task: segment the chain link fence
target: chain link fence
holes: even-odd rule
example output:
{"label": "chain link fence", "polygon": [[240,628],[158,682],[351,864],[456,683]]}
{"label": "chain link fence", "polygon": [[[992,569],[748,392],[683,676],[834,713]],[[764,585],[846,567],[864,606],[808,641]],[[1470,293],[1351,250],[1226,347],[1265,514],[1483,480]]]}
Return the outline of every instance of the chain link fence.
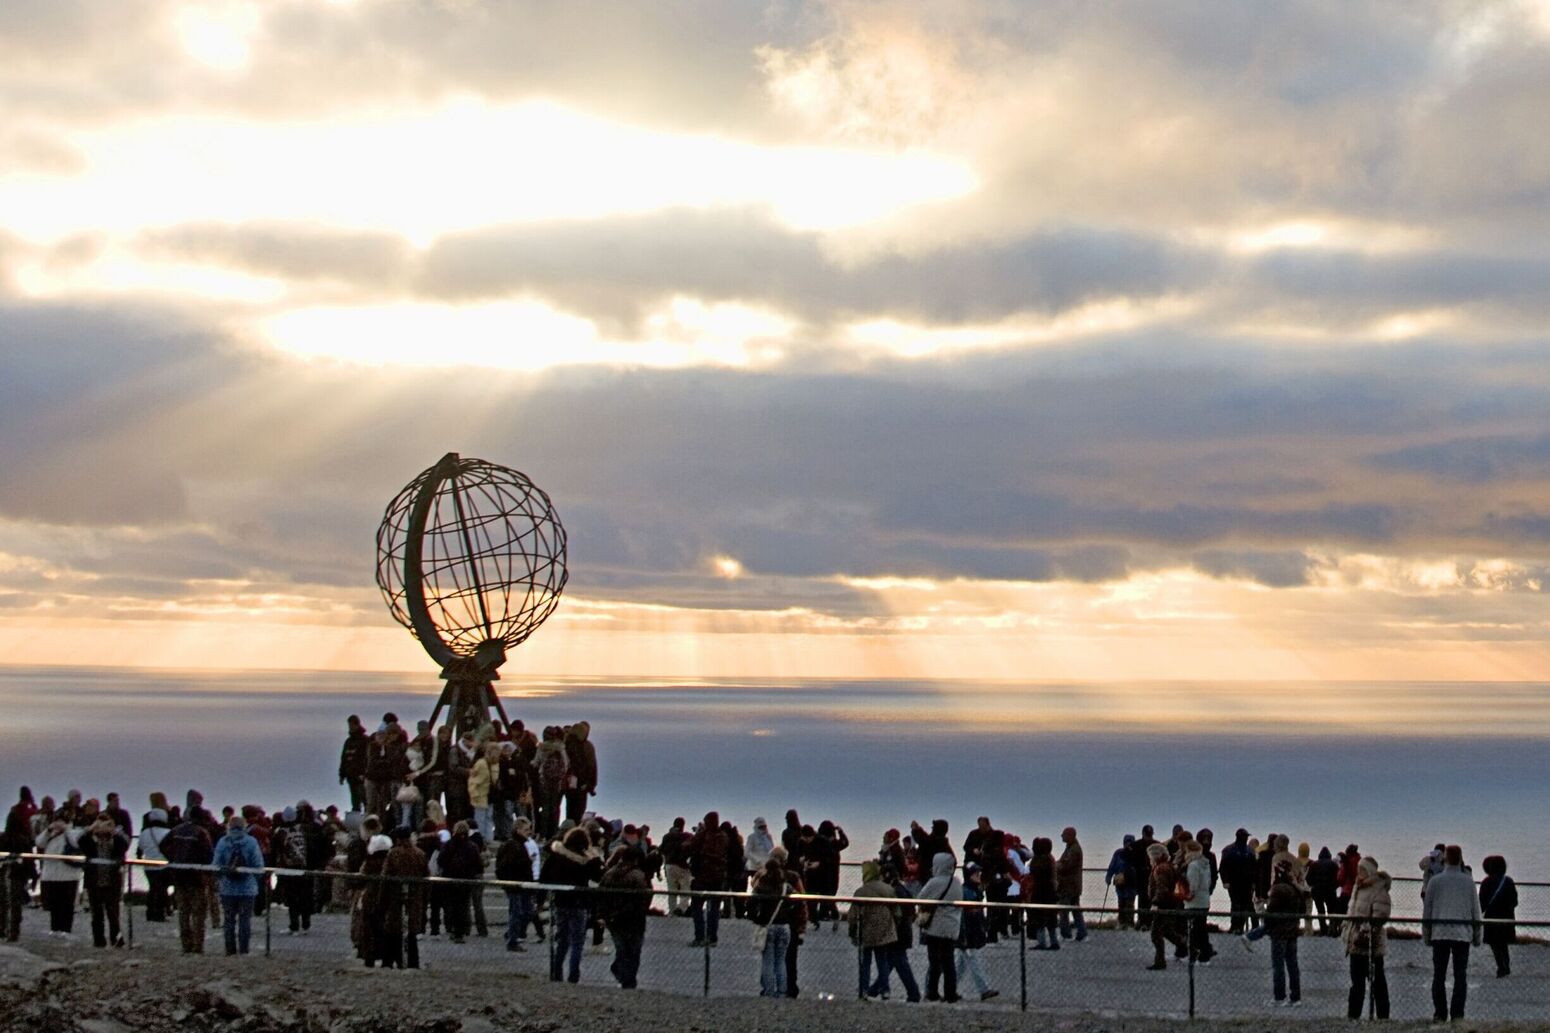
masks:
{"label": "chain link fence", "polygon": [[[1421,915],[1395,883],[1393,915],[1383,928],[1386,945],[1352,952],[1340,935],[1322,935],[1316,918],[1278,948],[1269,936],[1249,945],[1226,931],[1234,915],[1221,910],[1145,914],[1160,930],[1120,926],[1117,907],[1082,907],[1086,936],[1053,905],[947,903],[940,906],[983,908],[991,938],[984,948],[950,955],[960,998],[971,1007],[1126,1016],[1253,1017],[1275,1010],[1271,960],[1294,944],[1298,965],[1298,1017],[1379,1016],[1385,1006],[1393,1019],[1431,1019],[1434,952],[1420,936]],[[401,964],[430,970],[482,971],[535,979],[570,976],[569,959],[558,952],[564,937],[581,938],[576,982],[616,987],[619,946],[592,915],[565,908],[565,887],[491,880],[413,879],[269,868],[244,870],[261,883],[250,927],[250,954],[315,960],[320,965],[365,964],[359,953],[362,896],[370,883],[395,886],[398,917],[389,954]],[[5,858],[5,918],[19,918],[18,940],[55,956],[113,949],[115,928],[124,948],[151,956],[180,952],[192,909],[203,919],[202,950],[217,955],[224,951],[226,915],[212,894],[170,888],[171,880],[209,885],[221,874],[215,868],[126,861],[113,889],[33,895],[16,863],[44,855],[20,854]],[[639,952],[638,987],[681,995],[752,996],[760,993],[765,951],[754,944],[760,925],[749,917],[753,896],[735,893],[653,891]],[[928,995],[929,953],[908,921],[912,944],[908,950],[865,951],[853,942],[846,917],[806,922],[787,951],[788,995],[822,999],[856,998],[879,988],[877,962],[887,955],[889,1001]],[[1474,1019],[1538,1019],[1550,1013],[1550,953],[1544,943],[1550,921],[1518,920],[1511,977],[1497,979],[1490,951],[1473,947],[1468,965],[1466,1013]],[[811,913],[913,907],[915,902],[842,895],[793,895]],[[1181,949],[1188,920],[1203,923],[1205,950]],[[585,892],[595,905],[611,894],[594,888]],[[66,936],[50,935],[50,924],[68,924]],[[1160,941],[1166,968],[1152,969]],[[512,918],[525,918],[519,937]]]}

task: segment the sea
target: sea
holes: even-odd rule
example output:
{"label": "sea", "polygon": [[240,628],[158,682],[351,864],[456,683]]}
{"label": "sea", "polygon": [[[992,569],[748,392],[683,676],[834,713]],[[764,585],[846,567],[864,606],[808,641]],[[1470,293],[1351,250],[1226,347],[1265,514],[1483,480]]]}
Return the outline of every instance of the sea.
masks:
{"label": "sea", "polygon": [[[664,831],[676,815],[695,820],[714,809],[746,831],[758,815],[778,829],[790,807],[807,823],[835,820],[853,841],[850,858],[868,857],[886,829],[946,817],[955,843],[982,814],[1026,839],[1076,826],[1090,866],[1103,864],[1124,835],[1150,823],[1164,836],[1174,823],[1214,830],[1219,849],[1240,825],[1259,836],[1274,831],[1336,852],[1353,842],[1398,875],[1414,874],[1419,858],[1437,842],[1459,842],[1472,862],[1489,853],[1503,853],[1519,880],[1550,880],[1547,746],[1550,742],[1550,683],[1085,683],[892,680],[791,681],[537,678],[508,673],[497,685],[509,714],[534,726],[589,720],[600,763],[597,812]],[[277,809],[303,798],[319,805],[348,801],[335,773],[348,714],[359,714],[371,728],[390,710],[407,723],[429,716],[441,685],[434,673],[230,672],[0,666],[0,790],[8,801],[21,784],[59,799],[71,787],[97,798],[116,790],[137,817],[154,789],[180,800],[187,787],[199,787],[210,801]]]}

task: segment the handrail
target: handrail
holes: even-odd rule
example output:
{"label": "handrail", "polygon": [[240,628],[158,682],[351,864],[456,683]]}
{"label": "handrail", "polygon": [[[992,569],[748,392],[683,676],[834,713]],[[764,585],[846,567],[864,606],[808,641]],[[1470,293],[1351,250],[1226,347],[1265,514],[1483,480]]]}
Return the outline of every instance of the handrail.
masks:
{"label": "handrail", "polygon": [[[230,874],[287,877],[318,877],[364,882],[368,881],[457,885],[553,893],[583,893],[593,896],[670,896],[756,901],[761,895],[747,891],[636,889],[493,879],[462,879],[443,876],[391,876],[378,873],[345,872],[322,869],[295,869],[267,866],[259,868],[231,868],[129,858],[120,860],[25,852],[0,852],[0,864],[26,860],[65,861],[73,866],[116,865],[174,871],[197,871],[215,875]],[[790,893],[779,899],[809,902],[840,903],[887,907],[956,907],[962,909],[999,909],[1036,913],[1080,911],[1086,914],[1121,914],[1118,907],[990,901],[944,900],[805,893]],[[1472,924],[1469,920],[1427,919],[1422,916],[1391,916],[1386,919],[1331,914],[1330,921],[1376,924]],[[1182,908],[1163,910],[1149,907],[1145,912],[1187,917],[1267,917],[1261,912]],[[1550,919],[1480,919],[1478,925],[1509,925],[1533,928],[1550,927]],[[1302,922],[1313,916],[1301,913],[1284,916],[1288,922]]]}

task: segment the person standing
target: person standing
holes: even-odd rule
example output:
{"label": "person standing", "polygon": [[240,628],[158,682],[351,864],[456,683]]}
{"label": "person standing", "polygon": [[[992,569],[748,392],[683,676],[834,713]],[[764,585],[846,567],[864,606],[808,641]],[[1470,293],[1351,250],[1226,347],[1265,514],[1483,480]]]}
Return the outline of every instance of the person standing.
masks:
{"label": "person standing", "polygon": [[162,852],[173,867],[170,877],[178,920],[181,950],[186,954],[202,954],[213,881],[209,872],[200,869],[211,864],[213,859],[213,846],[205,826],[209,818],[200,807],[192,807],[184,813],[183,820],[173,827],[161,843]]}
{"label": "person standing", "polygon": [[1138,894],[1137,877],[1132,865],[1133,849],[1136,836],[1126,833],[1122,845],[1114,851],[1105,874],[1105,884],[1114,889],[1118,909],[1117,928],[1124,929],[1133,927],[1135,923],[1135,903]]}
{"label": "person standing", "polygon": [[[152,862],[165,862],[167,858],[161,849],[161,844],[170,831],[167,812],[162,808],[153,807],[145,814],[136,850],[137,858]],[[145,868],[145,876],[147,884],[146,899],[146,918],[148,922],[161,923],[165,921],[168,904],[169,873],[158,867]]]}
{"label": "person standing", "polygon": [[784,847],[773,848],[771,856],[752,881],[750,919],[763,929],[763,944],[760,955],[760,979],[761,997],[782,998],[789,996],[787,958],[794,931],[794,905],[786,901],[788,885],[784,862],[787,856]]}
{"label": "person standing", "polygon": [[1232,914],[1229,932],[1235,935],[1258,926],[1259,920],[1253,904],[1254,893],[1255,861],[1253,852],[1249,845],[1249,831],[1240,827],[1236,831],[1233,843],[1224,848],[1220,857],[1219,875],[1228,892]]}
{"label": "person standing", "polygon": [[[722,831],[718,812],[708,812],[687,846],[687,858],[692,874],[691,890],[716,892],[724,890],[726,886],[729,845],[726,833]],[[715,945],[718,941],[720,903],[718,899],[696,896],[691,900],[690,911],[694,927],[694,939],[690,946]]]}
{"label": "person standing", "polygon": [[383,885],[383,904],[386,914],[383,930],[385,945],[383,953],[384,964],[389,967],[419,968],[418,937],[424,933],[425,911],[424,892],[429,873],[427,858],[414,842],[411,829],[399,827],[391,833],[392,846],[383,864],[382,873],[386,880]]}
{"label": "person standing", "polygon": [[[1423,936],[1433,955],[1432,995],[1435,1021],[1459,1020],[1464,1017],[1467,998],[1467,970],[1470,947],[1482,943],[1481,907],[1472,878],[1464,871],[1462,849],[1456,845],[1448,845],[1444,855],[1444,870],[1429,881],[1423,908]],[[1451,1002],[1447,993],[1447,972],[1451,961],[1454,980]]]}
{"label": "person standing", "polygon": [[889,905],[855,903],[850,906],[847,921],[850,937],[858,951],[858,979],[859,995],[863,997],[880,997],[883,991],[873,989],[878,985],[871,980],[871,971],[875,962],[880,983],[885,983],[888,970],[887,952],[897,939],[897,929],[891,913],[895,895],[892,887],[882,880],[880,865],[875,861],[865,861],[861,867],[862,886],[854,892],[858,898],[880,898],[890,901]]}
{"label": "person standing", "polygon": [[1359,863],[1357,883],[1349,902],[1347,917],[1341,936],[1349,959],[1351,984],[1348,999],[1348,1018],[1353,1020],[1362,1018],[1367,983],[1371,983],[1374,1015],[1381,1020],[1389,1019],[1390,1005],[1384,965],[1387,944],[1386,925],[1392,909],[1390,890],[1392,879],[1372,857],[1366,857]]}
{"label": "person standing", "polygon": [[473,813],[474,823],[485,842],[493,842],[494,830],[491,815],[491,797],[499,779],[500,765],[500,748],[498,744],[491,743],[486,746],[482,754],[470,766],[467,779],[467,798]]}
{"label": "person standing", "polygon": [[347,735],[341,750],[338,773],[339,784],[348,786],[351,811],[363,812],[365,808],[365,779],[368,751],[371,742],[358,715],[350,715],[347,720]]}
{"label": "person standing", "polygon": [[[0,864],[0,896],[5,903],[0,912],[0,933],[6,941],[13,942],[19,940],[22,918],[28,895],[28,886],[38,873],[33,860],[11,858]],[[23,787],[23,803],[14,806],[8,813],[3,835],[0,839],[0,853],[31,853],[34,849],[35,841],[30,829],[32,814],[25,805],[31,803],[31,793]]]}
{"label": "person standing", "polygon": [[111,814],[104,812],[81,839],[81,852],[85,862],[84,881],[90,907],[93,942],[95,947],[124,947],[124,941],[120,929],[124,863],[130,844],[129,838]]}
{"label": "person standing", "polygon": [[1505,924],[1489,924],[1483,930],[1483,940],[1492,950],[1496,964],[1496,978],[1506,978],[1511,972],[1509,947],[1516,942],[1515,925],[1511,924],[1515,919],[1518,897],[1515,883],[1507,874],[1506,860],[1499,855],[1491,855],[1481,863],[1486,875],[1480,886],[1479,894],[1483,917]]}
{"label": "person standing", "polygon": [[67,820],[56,816],[34,842],[38,852],[48,856],[39,865],[41,901],[50,916],[50,935],[59,938],[69,938],[72,933],[77,898],[82,877],[79,840],[82,830],[71,826]]}
{"label": "person standing", "polygon": [[934,853],[932,864],[933,876],[922,888],[918,901],[920,909],[928,917],[921,935],[927,950],[928,964],[926,1000],[956,1003],[959,999],[954,958],[954,950],[961,930],[962,910],[956,903],[964,898],[962,883],[955,877],[956,861],[949,848]]}
{"label": "person standing", "polygon": [[1317,858],[1309,864],[1306,877],[1312,903],[1317,913],[1320,935],[1335,936],[1339,935],[1337,924],[1329,917],[1338,913],[1337,884],[1339,865],[1333,858],[1328,846],[1323,846]]}
{"label": "person standing", "polygon": [[1265,912],[1265,920],[1272,946],[1271,959],[1273,982],[1273,1005],[1297,1007],[1301,1002],[1300,970],[1297,951],[1300,928],[1299,920],[1303,914],[1303,896],[1296,886],[1294,868],[1284,860],[1275,866]]}
{"label": "person standing", "polygon": [[1059,914],[1059,931],[1062,939],[1073,939],[1073,929],[1075,942],[1086,940],[1087,932],[1084,917],[1079,907],[1083,880],[1084,855],[1074,827],[1066,827],[1061,834],[1064,849],[1056,864],[1056,887],[1058,903],[1063,906]]}
{"label": "person standing", "polygon": [[1190,896],[1183,902],[1188,915],[1189,954],[1192,960],[1198,965],[1209,965],[1216,953],[1210,942],[1207,918],[1211,900],[1212,876],[1210,865],[1200,844],[1195,839],[1186,839],[1181,846],[1181,856],[1184,866],[1184,877],[1187,882]]}
{"label": "person standing", "polygon": [[1177,893],[1178,878],[1165,845],[1154,841],[1148,848],[1148,896],[1150,908],[1146,916],[1156,957],[1148,970],[1159,971],[1167,969],[1165,944],[1170,943],[1182,954],[1187,951],[1188,938],[1182,927],[1182,914]]}
{"label": "person standing", "polygon": [[[966,906],[961,909],[960,934],[956,945],[955,962],[955,979],[961,983],[966,971],[975,984],[981,1001],[987,1001],[1000,995],[991,985],[978,955],[987,942],[988,922],[984,906]],[[985,899],[982,869],[978,864],[971,862],[964,865],[963,888],[963,900],[982,903]]]}
{"label": "person standing", "polygon": [[450,942],[463,944],[469,932],[471,920],[471,908],[475,894],[480,892],[480,887],[472,884],[483,878],[484,862],[480,849],[472,838],[467,821],[459,821],[437,852],[439,874],[446,878],[460,881],[442,884],[445,888],[444,901],[446,923]]}
{"label": "person standing", "polygon": [[651,899],[650,883],[641,868],[641,851],[622,845],[614,853],[600,880],[599,887],[610,892],[599,896],[598,907],[614,945],[615,958],[609,969],[623,990],[636,988]]}
{"label": "person standing", "polygon": [[[583,891],[602,877],[602,860],[592,848],[589,835],[584,828],[570,829],[563,841],[552,842],[541,870],[540,881],[547,884],[575,887],[571,890],[557,890],[552,895],[552,931],[554,938],[549,980],[559,983],[564,977],[571,983],[579,983],[581,959],[585,944],[590,896]],[[568,958],[568,974],[563,970]]]}
{"label": "person standing", "polygon": [[1134,841],[1131,857],[1131,867],[1135,874],[1137,885],[1138,928],[1144,931],[1150,928],[1152,905],[1150,893],[1151,889],[1151,873],[1152,857],[1151,846],[1156,843],[1153,826],[1144,824],[1141,836]]}
{"label": "person standing", "polygon": [[[527,883],[534,882],[535,869],[533,858],[525,831],[531,827],[523,819],[514,825],[513,834],[501,845],[496,855],[495,875],[498,881]],[[531,891],[507,885],[504,889],[508,904],[508,921],[505,939],[507,951],[523,952],[526,928],[532,916],[533,902]]]}
{"label": "person standing", "polygon": [[1057,932],[1057,909],[1051,905],[1058,904],[1055,860],[1052,851],[1052,843],[1048,837],[1034,837],[1032,844],[1032,856],[1028,866],[1029,870],[1027,885],[1028,902],[1044,907],[1029,913],[1028,920],[1035,931],[1035,950],[1061,950]]}
{"label": "person standing", "polygon": [[659,848],[663,863],[663,868],[668,890],[667,907],[669,914],[680,916],[686,912],[688,904],[692,899],[687,895],[693,879],[689,868],[687,854],[691,836],[686,830],[686,819],[681,816],[674,819],[669,831],[664,835]]}
{"label": "person standing", "polygon": [[228,822],[227,833],[215,847],[213,863],[218,870],[218,891],[224,916],[223,925],[225,952],[228,956],[249,954],[254,903],[258,895],[258,875],[241,869],[259,869],[263,867],[262,852],[256,840],[247,833],[247,821],[240,815],[233,815]]}
{"label": "person standing", "polygon": [[566,755],[569,761],[569,768],[565,783],[565,806],[567,819],[580,823],[586,811],[589,797],[596,794],[598,779],[598,767],[594,744],[590,740],[590,723],[581,720],[569,729],[564,741]]}

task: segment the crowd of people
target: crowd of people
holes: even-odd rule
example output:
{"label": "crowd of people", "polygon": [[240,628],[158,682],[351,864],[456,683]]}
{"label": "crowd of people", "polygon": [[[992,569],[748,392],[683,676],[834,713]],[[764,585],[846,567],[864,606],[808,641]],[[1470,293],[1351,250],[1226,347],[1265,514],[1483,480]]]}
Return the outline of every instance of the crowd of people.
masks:
{"label": "crowd of people", "polygon": [[[0,853],[36,853],[37,859],[9,858],[0,885],[4,936],[15,941],[29,900],[49,914],[50,936],[70,937],[83,889],[95,946],[118,946],[127,857],[172,864],[144,869],[148,922],[176,921],[183,951],[203,952],[207,921],[221,925],[226,954],[248,954],[253,916],[278,903],[287,910],[287,934],[305,936],[320,909],[348,910],[356,955],[368,966],[417,967],[420,937],[490,935],[480,880],[543,884],[544,889],[506,886],[505,948],[517,952],[552,935],[550,978],[578,982],[589,935],[594,953],[612,954],[611,972],[622,987],[635,987],[656,882],[665,882],[667,912],[692,918],[694,947],[716,946],[723,917],[744,919],[754,926],[763,995],[797,997],[799,951],[810,928],[844,920],[858,952],[858,994],[886,999],[896,976],[906,1000],[956,1002],[966,978],[983,1001],[997,996],[978,954],[1007,937],[1026,937],[1031,949],[1054,951],[1088,939],[1082,904],[1085,862],[1076,828],[1026,841],[981,817],[955,851],[946,819],[887,830],[848,907],[803,896],[837,896],[848,837],[832,820],[808,825],[791,809],[777,835],[758,817],[746,835],[714,811],[692,826],[682,816],[655,842],[650,827],[606,819],[587,808],[597,786],[596,755],[585,723],[532,735],[518,722],[452,736],[422,722],[413,738],[387,713],[373,734],[351,716],[338,774],[350,792],[350,813],[301,801],[273,812],[251,805],[212,813],[195,789],[177,806],[155,792],[137,824],[114,792],[101,803],[72,789],[61,802],[23,790],[7,816]],[[1174,959],[1209,966],[1216,953],[1208,914],[1213,893],[1225,888],[1232,912],[1227,931],[1249,949],[1269,938],[1274,1004],[1296,1007],[1302,998],[1297,943],[1303,934],[1339,937],[1350,963],[1349,1015],[1358,1018],[1370,997],[1377,1018],[1390,1014],[1385,968],[1392,877],[1353,843],[1336,855],[1274,833],[1257,840],[1242,828],[1218,856],[1211,830],[1177,827],[1163,840],[1148,825],[1116,847],[1103,874],[1106,900],[1113,893],[1117,926],[1150,934],[1155,971]],[[1502,857],[1486,857],[1478,887],[1457,846],[1439,845],[1421,859],[1423,934],[1433,953],[1435,1017],[1461,1019],[1466,1005],[1469,949],[1490,943],[1500,977],[1508,976],[1518,894]],[[910,961],[917,939],[927,958],[924,979],[918,982]]]}

